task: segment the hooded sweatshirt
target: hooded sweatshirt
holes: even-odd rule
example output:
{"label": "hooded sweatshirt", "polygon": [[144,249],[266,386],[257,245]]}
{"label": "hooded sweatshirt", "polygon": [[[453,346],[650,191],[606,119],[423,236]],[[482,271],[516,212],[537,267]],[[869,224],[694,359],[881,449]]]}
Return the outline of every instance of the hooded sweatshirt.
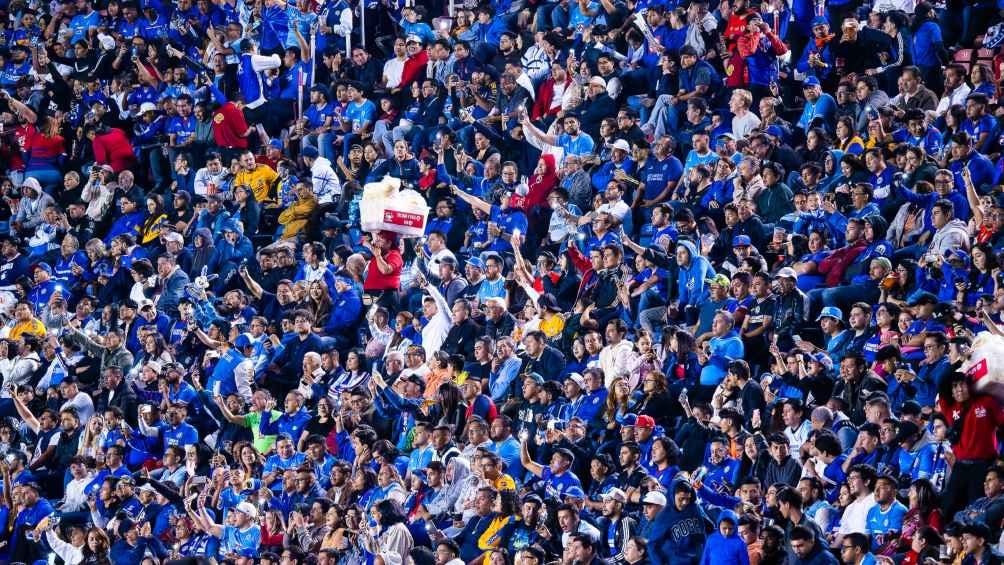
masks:
{"label": "hooded sweatshirt", "polygon": [[528,214],[535,206],[542,206],[546,204],[548,195],[557,185],[558,179],[555,172],[555,159],[553,155],[549,154],[543,154],[540,159],[544,162],[545,172],[541,175],[533,175],[528,181],[528,191],[523,200],[522,205],[518,207]]}
{"label": "hooded sweatshirt", "polygon": [[[650,527],[647,547],[651,563],[655,565],[695,565],[701,561],[700,552],[706,541],[706,526],[710,521],[703,509],[698,506],[696,495],[688,480],[676,480],[670,492],[670,501],[656,517]],[[677,509],[674,500],[677,489],[685,489],[691,493],[693,501],[681,510]]]}
{"label": "hooded sweatshirt", "polygon": [[679,265],[678,282],[678,293],[680,306],[690,305],[697,306],[708,297],[708,293],[704,280],[715,275],[715,271],[706,258],[699,254],[694,244],[688,240],[681,240],[679,246],[685,247],[690,257],[688,265]]}
{"label": "hooded sweatshirt", "polygon": [[931,252],[943,257],[945,253],[948,249],[958,248],[968,250],[969,246],[969,241],[966,223],[957,219],[953,219],[935,232],[930,247]]}
{"label": "hooded sweatshirt", "polygon": [[731,510],[725,509],[719,514],[718,527],[727,519],[733,523],[733,530],[729,537],[723,536],[719,530],[709,536],[701,560],[701,565],[749,565],[749,559],[747,547],[738,534],[738,516]]}

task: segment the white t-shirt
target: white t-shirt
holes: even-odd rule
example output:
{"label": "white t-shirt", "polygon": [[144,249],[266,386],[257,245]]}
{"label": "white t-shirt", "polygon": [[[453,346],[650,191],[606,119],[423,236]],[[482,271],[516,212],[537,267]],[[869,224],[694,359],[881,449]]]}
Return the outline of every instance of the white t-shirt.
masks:
{"label": "white t-shirt", "polygon": [[874,494],[870,494],[862,499],[858,499],[847,506],[842,517],[838,532],[843,535],[856,532],[859,533],[867,534],[867,519],[870,509],[877,504],[875,500]]}
{"label": "white t-shirt", "polygon": [[395,57],[385,62],[383,69],[383,75],[387,78],[386,88],[390,89],[398,87],[400,85],[403,73],[404,64],[407,59],[400,59]]}
{"label": "white t-shirt", "polygon": [[745,116],[741,117],[735,116],[732,120],[732,132],[736,139],[740,139],[745,137],[754,130],[760,126],[761,122],[758,116],[752,112],[747,112]]}

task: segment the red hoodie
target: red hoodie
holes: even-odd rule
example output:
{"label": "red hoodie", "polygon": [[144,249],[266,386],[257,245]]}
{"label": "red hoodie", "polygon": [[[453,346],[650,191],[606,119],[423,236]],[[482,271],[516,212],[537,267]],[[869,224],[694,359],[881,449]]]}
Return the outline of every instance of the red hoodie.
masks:
{"label": "red hoodie", "polygon": [[535,174],[528,179],[528,192],[522,200],[522,204],[520,207],[523,211],[529,213],[534,207],[547,205],[547,198],[550,193],[557,185],[558,179],[556,175],[556,164],[554,156],[550,154],[544,154],[539,158],[544,164],[545,170],[543,174]]}
{"label": "red hoodie", "polygon": [[105,133],[96,135],[92,142],[95,159],[95,163],[99,165],[110,165],[115,173],[136,168],[137,160],[131,144],[123,131],[117,128],[111,128]]}

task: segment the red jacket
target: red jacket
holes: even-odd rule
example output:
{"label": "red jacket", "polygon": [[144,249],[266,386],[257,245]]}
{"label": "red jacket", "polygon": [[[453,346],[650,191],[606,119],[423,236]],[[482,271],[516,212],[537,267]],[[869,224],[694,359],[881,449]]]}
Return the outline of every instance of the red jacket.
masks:
{"label": "red jacket", "polygon": [[110,165],[115,173],[136,168],[137,160],[133,148],[124,132],[117,128],[112,128],[106,133],[95,136],[92,142],[96,165]]}
{"label": "red jacket", "polygon": [[844,273],[848,266],[852,264],[856,258],[867,247],[867,243],[862,237],[852,246],[848,246],[838,249],[819,263],[818,268],[819,272],[826,275],[825,282],[825,286],[830,287],[839,286]]}
{"label": "red jacket", "polygon": [[411,83],[415,80],[424,77],[424,70],[428,62],[428,54],[424,49],[414,56],[410,57],[405,61],[402,72],[402,76],[400,84],[400,88],[410,88]]}
{"label": "red jacket", "polygon": [[218,109],[213,115],[212,131],[216,144],[221,147],[248,148],[247,138],[241,136],[249,127],[243,114],[232,102],[227,102]]}
{"label": "red jacket", "polygon": [[996,458],[998,446],[996,436],[998,427],[1004,424],[1004,411],[993,397],[985,395],[975,395],[963,406],[952,399],[938,398],[938,409],[947,419],[949,426],[953,426],[957,419],[962,418],[963,420],[959,443],[952,446],[954,455],[961,461],[974,460],[990,460]]}
{"label": "red jacket", "polygon": [[[561,110],[560,105],[553,109],[551,107],[553,100],[555,82],[553,78],[549,78],[538,88],[535,101],[532,108],[531,117],[535,121],[549,115],[557,115]],[[571,83],[571,79],[566,77],[565,85],[566,89]]]}

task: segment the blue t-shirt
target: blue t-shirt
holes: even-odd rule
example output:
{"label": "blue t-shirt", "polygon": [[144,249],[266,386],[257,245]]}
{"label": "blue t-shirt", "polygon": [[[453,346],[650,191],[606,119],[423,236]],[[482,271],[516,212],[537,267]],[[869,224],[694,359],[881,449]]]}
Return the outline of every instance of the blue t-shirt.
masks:
{"label": "blue t-shirt", "polygon": [[256,554],[261,542],[261,534],[260,527],[256,525],[252,525],[244,530],[240,530],[235,526],[227,525],[223,527],[223,535],[221,539],[220,553],[224,555],[228,553],[234,553],[243,556],[251,557]]}
{"label": "blue t-shirt", "polygon": [[140,35],[147,24],[146,20],[143,18],[137,18],[134,22],[130,23],[124,19],[118,24],[116,31],[122,35],[124,39],[130,40],[135,37]]}
{"label": "blue t-shirt", "polygon": [[584,132],[580,132],[577,137],[573,139],[569,134],[562,134],[558,136],[556,145],[562,148],[565,155],[572,155],[581,156],[591,154],[594,147],[594,142],[590,136]]}
{"label": "blue t-shirt", "polygon": [[[512,235],[514,229],[519,229],[521,234],[526,234],[528,227],[528,220],[524,213],[514,208],[508,208],[504,211],[498,206],[491,206],[490,220],[498,225],[501,232]],[[497,252],[508,252],[512,251],[512,245],[506,240],[501,237],[497,237],[490,246],[490,249]]]}
{"label": "blue t-shirt", "polygon": [[372,101],[364,99],[363,103],[350,102],[345,110],[344,117],[351,122],[351,128],[361,128],[367,123],[372,124],[376,113],[376,106]]}
{"label": "blue t-shirt", "polygon": [[179,116],[174,116],[168,122],[166,128],[167,134],[176,134],[175,144],[180,144],[184,142],[195,135],[196,124],[197,120],[191,115],[187,119]]}
{"label": "blue t-shirt", "polygon": [[904,517],[908,510],[901,502],[894,501],[887,511],[882,512],[880,505],[877,504],[870,509],[867,516],[866,526],[869,534],[874,541],[876,534],[886,534],[890,532],[899,532],[902,527]]}
{"label": "blue t-shirt", "polygon": [[87,38],[88,32],[90,27],[98,27],[100,20],[100,14],[96,11],[92,11],[89,15],[77,14],[71,20],[69,26],[73,33],[70,43],[74,44],[79,41]]}
{"label": "blue t-shirt", "polygon": [[166,427],[162,428],[162,435],[165,446],[178,446],[183,447],[189,445],[195,445],[199,443],[199,438],[198,431],[192,426],[186,423],[183,423],[176,428]]}
{"label": "blue t-shirt", "polygon": [[554,475],[549,466],[544,466],[542,475],[542,479],[544,483],[545,493],[546,497],[552,497],[559,499],[573,487],[581,489],[581,482],[573,472],[568,470],[560,475]]}
{"label": "blue t-shirt", "polygon": [[310,105],[304,112],[304,116],[307,120],[310,128],[317,128],[322,126],[326,120],[334,114],[334,106],[330,103],[328,103],[323,106],[319,107],[315,104]]}

